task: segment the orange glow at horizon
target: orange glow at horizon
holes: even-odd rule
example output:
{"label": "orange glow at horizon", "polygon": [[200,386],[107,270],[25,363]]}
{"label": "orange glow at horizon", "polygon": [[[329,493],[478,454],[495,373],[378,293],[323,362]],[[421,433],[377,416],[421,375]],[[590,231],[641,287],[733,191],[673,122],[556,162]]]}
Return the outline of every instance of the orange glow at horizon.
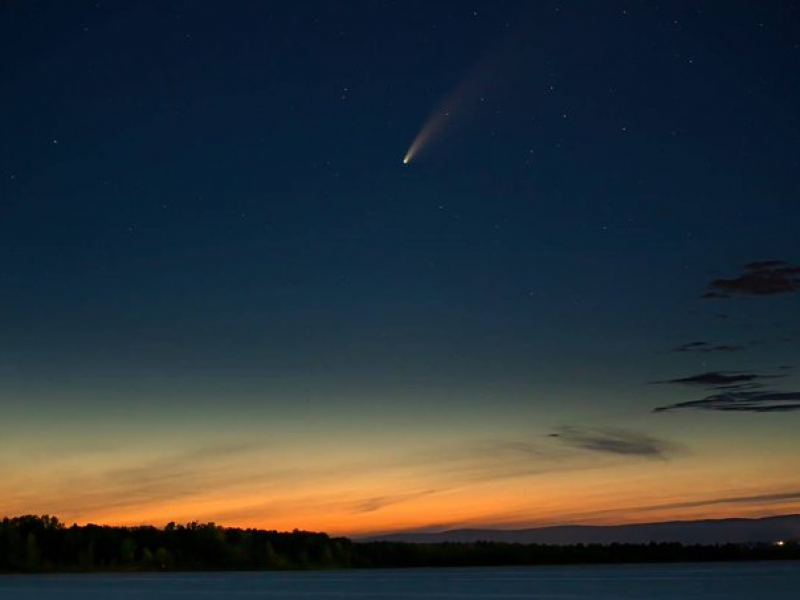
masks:
{"label": "orange glow at horizon", "polygon": [[[623,509],[608,508],[610,515],[598,515],[594,512],[542,511],[531,509],[527,519],[521,514],[510,522],[497,517],[499,507],[489,503],[468,507],[439,502],[431,503],[423,507],[409,507],[384,511],[386,515],[369,517],[344,513],[314,513],[302,508],[295,510],[279,510],[275,516],[257,516],[246,506],[242,507],[240,517],[230,505],[238,506],[240,502],[193,502],[185,505],[171,504],[116,513],[112,511],[100,511],[95,515],[64,517],[56,511],[50,513],[60,518],[63,522],[84,525],[90,523],[115,526],[164,525],[170,521],[178,523],[199,522],[214,522],[222,526],[284,531],[296,529],[325,532],[334,535],[358,536],[401,531],[477,528],[511,529],[565,525],[614,525],[683,520],[736,518],[755,518],[800,512],[800,500],[772,504],[767,509],[763,506],[721,506],[672,509],[653,509],[648,507]],[[49,511],[32,511],[44,514]]]}
{"label": "orange glow at horizon", "polygon": [[[371,474],[345,481],[320,477],[318,486],[310,479],[280,494],[270,489],[269,482],[205,483],[203,489],[179,491],[174,498],[125,497],[129,491],[93,489],[90,484],[59,497],[41,492],[3,504],[11,514],[46,513],[55,515],[65,522],[162,526],[168,522],[214,522],[225,526],[285,530],[300,529],[322,531],[335,535],[364,535],[414,529],[478,527],[507,529],[568,524],[593,524],[600,525],[705,518],[752,517],[800,511],[800,497],[788,497],[791,490],[755,488],[726,489],[701,471],[672,478],[670,488],[663,487],[658,476],[648,474],[651,464],[615,465],[596,470],[516,477],[433,488],[415,485],[400,473]],[[770,501],[763,499],[770,495],[787,497]]]}
{"label": "orange glow at horizon", "polygon": [[[176,429],[166,420],[115,431],[113,436],[101,426],[82,436],[77,431],[53,432],[45,438],[10,438],[17,454],[2,454],[3,485],[0,498],[3,515],[52,514],[66,522],[162,526],[168,522],[214,522],[224,526],[285,530],[299,529],[323,531],[336,535],[365,535],[403,530],[478,527],[509,529],[566,524],[614,524],[685,519],[760,516],[800,512],[800,490],[790,486],[800,468],[800,444],[791,420],[771,423],[772,445],[752,443],[764,434],[750,423],[732,419],[717,428],[721,435],[700,437],[685,420],[658,421],[674,427],[656,432],[675,443],[664,456],[642,456],[585,450],[548,435],[549,427],[536,431],[490,416],[470,417],[469,424],[448,430],[439,423],[395,416],[393,432],[370,425],[373,415],[360,413],[344,424],[306,426],[301,436],[288,414],[267,433],[261,422],[216,421],[212,427],[204,421]],[[782,461],[770,460],[780,444]],[[79,447],[69,446],[67,439],[81,439]]]}

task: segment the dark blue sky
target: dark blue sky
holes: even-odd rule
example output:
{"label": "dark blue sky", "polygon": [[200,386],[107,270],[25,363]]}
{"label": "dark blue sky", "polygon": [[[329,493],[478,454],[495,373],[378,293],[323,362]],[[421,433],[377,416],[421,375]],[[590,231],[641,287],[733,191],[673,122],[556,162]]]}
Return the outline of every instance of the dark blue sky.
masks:
{"label": "dark blue sky", "polygon": [[[147,429],[148,423],[192,415],[181,436],[200,444],[212,427],[223,439],[244,435],[225,416],[282,427],[302,423],[288,449],[324,435],[352,439],[353,431],[381,431],[402,441],[409,423],[426,423],[418,444],[434,444],[452,439],[553,440],[614,455],[613,446],[577,436],[645,435],[679,439],[696,461],[709,439],[686,432],[698,418],[730,424],[715,433],[716,449],[736,443],[742,431],[780,439],[773,411],[793,420],[800,396],[792,368],[800,346],[798,307],[800,244],[800,5],[774,2],[6,2],[0,9],[0,121],[0,402],[8,404],[7,446],[23,454],[25,434],[46,413],[73,422],[42,447],[79,450],[95,435],[111,452]],[[400,161],[425,121],[453,103],[447,126],[408,167]],[[60,510],[80,518],[95,514],[77,500]],[[749,488],[772,491],[785,483],[777,477]],[[366,440],[351,453],[368,454],[374,442]],[[177,452],[164,435],[162,452]]]}

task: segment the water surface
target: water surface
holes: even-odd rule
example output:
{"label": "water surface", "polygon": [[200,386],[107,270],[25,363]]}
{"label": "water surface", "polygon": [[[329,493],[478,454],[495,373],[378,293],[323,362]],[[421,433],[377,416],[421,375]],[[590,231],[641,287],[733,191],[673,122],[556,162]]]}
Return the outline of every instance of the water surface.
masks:
{"label": "water surface", "polygon": [[229,598],[298,598],[318,600],[349,598],[373,598],[385,600],[423,599],[429,600],[462,598],[476,600],[503,599],[573,600],[673,599],[678,600],[764,600],[794,598],[800,589],[800,562],[771,563],[593,566],[436,569],[314,572],[141,574],[79,575],[0,575],[0,599],[5,600],[108,600],[200,598],[206,600]]}

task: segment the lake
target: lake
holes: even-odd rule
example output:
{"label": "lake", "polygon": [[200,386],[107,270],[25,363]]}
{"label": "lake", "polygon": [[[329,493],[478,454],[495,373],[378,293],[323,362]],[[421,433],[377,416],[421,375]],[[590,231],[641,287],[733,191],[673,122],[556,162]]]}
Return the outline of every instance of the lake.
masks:
{"label": "lake", "polygon": [[299,598],[317,600],[352,598],[376,598],[386,600],[422,599],[456,599],[619,600],[630,599],[721,600],[782,599],[796,597],[800,588],[800,562],[771,562],[767,563],[532,567],[307,572],[52,575],[0,575],[0,600],[95,600],[100,599],[123,600],[144,598],[154,600],[194,597],[210,600],[229,598]]}

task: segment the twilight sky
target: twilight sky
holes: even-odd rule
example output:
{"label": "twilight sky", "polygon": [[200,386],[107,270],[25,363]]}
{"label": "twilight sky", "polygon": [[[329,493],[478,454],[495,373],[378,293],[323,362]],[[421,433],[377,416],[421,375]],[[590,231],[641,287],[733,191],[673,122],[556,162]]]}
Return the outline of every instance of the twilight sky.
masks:
{"label": "twilight sky", "polygon": [[130,524],[196,520],[279,529],[304,528],[347,534],[468,526],[517,527],[565,523],[618,523],[680,518],[768,515],[800,511],[800,7],[797,2],[361,1],[51,2],[3,2],[0,13],[0,515],[51,513],[67,521]]}

